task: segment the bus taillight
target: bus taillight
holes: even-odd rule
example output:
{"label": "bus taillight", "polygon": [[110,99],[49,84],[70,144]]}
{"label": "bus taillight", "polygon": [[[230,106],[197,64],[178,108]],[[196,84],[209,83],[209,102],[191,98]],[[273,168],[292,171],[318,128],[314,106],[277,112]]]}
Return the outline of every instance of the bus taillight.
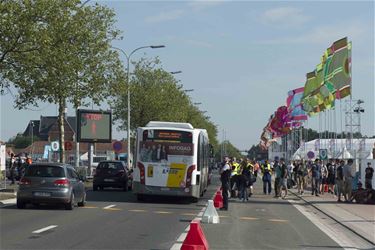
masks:
{"label": "bus taillight", "polygon": [[145,168],[143,164],[139,162],[138,163],[138,167],[140,171],[140,183],[144,185],[145,183]]}
{"label": "bus taillight", "polygon": [[190,166],[187,170],[186,185],[186,187],[190,187],[191,186],[192,178],[192,174],[196,167],[197,166],[194,165]]}

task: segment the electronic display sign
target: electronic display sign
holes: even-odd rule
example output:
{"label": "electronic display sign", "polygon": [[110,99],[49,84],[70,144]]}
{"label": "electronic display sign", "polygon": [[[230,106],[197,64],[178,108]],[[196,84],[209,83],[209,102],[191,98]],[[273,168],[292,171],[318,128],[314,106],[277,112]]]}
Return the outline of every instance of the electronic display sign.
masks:
{"label": "electronic display sign", "polygon": [[77,142],[88,142],[93,143],[97,142],[106,143],[110,143],[112,140],[112,115],[111,111],[87,110],[77,110]]}

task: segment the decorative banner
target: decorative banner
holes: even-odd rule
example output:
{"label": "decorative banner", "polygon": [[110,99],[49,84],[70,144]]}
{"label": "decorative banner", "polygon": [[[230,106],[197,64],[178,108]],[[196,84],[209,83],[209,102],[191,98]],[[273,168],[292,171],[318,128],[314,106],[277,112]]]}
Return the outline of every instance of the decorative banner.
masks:
{"label": "decorative banner", "polygon": [[[290,113],[290,119],[296,121],[303,120],[307,120],[307,116],[305,111],[302,109],[302,105],[301,100],[303,96],[304,91],[304,87],[302,87],[289,91],[288,93],[287,102],[287,106]],[[294,127],[293,124],[292,127]]]}

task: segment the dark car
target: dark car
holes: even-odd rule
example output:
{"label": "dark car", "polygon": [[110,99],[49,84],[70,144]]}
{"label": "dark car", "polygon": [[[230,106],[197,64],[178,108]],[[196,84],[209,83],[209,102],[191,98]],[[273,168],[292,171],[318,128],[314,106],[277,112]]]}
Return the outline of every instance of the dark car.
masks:
{"label": "dark car", "polygon": [[128,191],[129,187],[131,184],[130,172],[123,161],[101,161],[96,168],[96,171],[93,180],[93,190],[97,192],[98,188],[102,190],[106,187],[122,188],[124,191]]}
{"label": "dark car", "polygon": [[26,169],[24,177],[22,177],[19,183],[19,188],[17,194],[17,208],[23,209],[27,203],[31,203],[35,205],[44,204],[63,204],[67,210],[72,210],[76,204],[79,206],[84,206],[86,201],[86,194],[83,179],[78,174],[73,167],[67,164],[57,163],[33,163]]}

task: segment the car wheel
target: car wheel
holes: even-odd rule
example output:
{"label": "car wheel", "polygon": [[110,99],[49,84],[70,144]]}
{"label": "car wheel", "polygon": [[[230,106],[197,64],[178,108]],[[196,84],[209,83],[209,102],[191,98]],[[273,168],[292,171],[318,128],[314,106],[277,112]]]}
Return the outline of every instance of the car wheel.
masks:
{"label": "car wheel", "polygon": [[98,190],[98,186],[94,185],[93,186],[93,191],[97,191]]}
{"label": "car wheel", "polygon": [[80,207],[84,207],[86,203],[86,193],[84,193],[82,198],[81,202],[78,202],[78,206]]}
{"label": "car wheel", "polygon": [[124,184],[123,190],[126,192],[128,191],[129,187],[128,188],[128,184],[127,180]]}
{"label": "car wheel", "polygon": [[72,192],[71,198],[69,203],[65,204],[65,209],[68,210],[73,210],[74,208],[74,193]]}
{"label": "car wheel", "polygon": [[18,209],[24,209],[26,205],[25,202],[24,202],[17,200],[17,201],[16,205]]}
{"label": "car wheel", "polygon": [[104,187],[102,186],[99,187],[100,190],[104,190]]}
{"label": "car wheel", "polygon": [[197,203],[199,200],[200,199],[196,197],[192,197],[191,200],[193,203]]}

